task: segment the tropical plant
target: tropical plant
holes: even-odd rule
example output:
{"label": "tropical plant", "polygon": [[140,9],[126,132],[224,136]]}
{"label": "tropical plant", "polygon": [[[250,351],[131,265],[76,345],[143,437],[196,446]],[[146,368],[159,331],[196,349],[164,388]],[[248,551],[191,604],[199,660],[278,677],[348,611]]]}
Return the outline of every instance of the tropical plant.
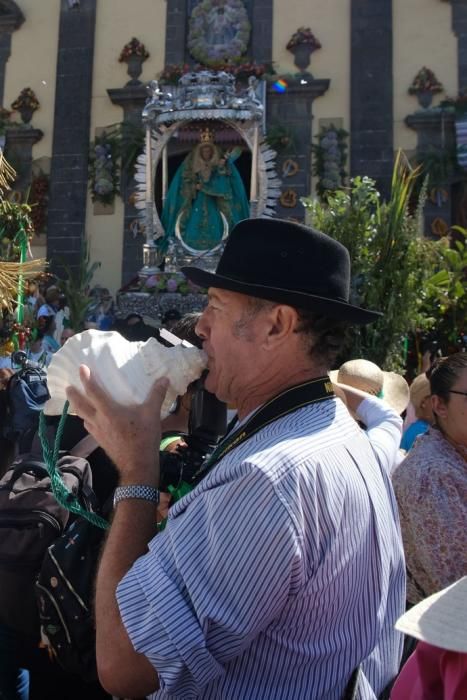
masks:
{"label": "tropical plant", "polygon": [[394,166],[391,195],[387,202],[382,202],[374,181],[366,177],[357,177],[351,180],[350,188],[329,193],[325,202],[309,199],[303,200],[310,223],[342,243],[348,248],[352,265],[351,302],[367,308],[381,311],[383,315],[376,323],[354,330],[350,336],[344,359],[361,357],[371,360],[386,369],[401,369],[405,364],[408,332],[429,326],[432,320],[422,311],[426,295],[426,282],[435,271],[439,261],[439,243],[426,239],[421,234],[421,214],[425,198],[425,190],[421,194],[416,211],[411,213],[410,203],[418,173],[410,167],[405,158],[399,152]]}
{"label": "tropical plant", "polygon": [[62,260],[59,262],[65,275],[58,282],[58,286],[64,294],[67,300],[67,304],[70,310],[70,323],[71,327],[78,331],[83,330],[88,310],[94,302],[94,300],[90,293],[92,280],[96,270],[101,266],[100,262],[91,262],[89,246],[85,243],[83,246],[80,260],[77,268],[72,267]]}
{"label": "tropical plant", "polygon": [[467,334],[466,324],[467,318],[467,293],[466,289],[467,267],[467,229],[455,225],[452,230],[458,233],[458,237],[448,236],[441,239],[439,269],[426,280],[424,305],[427,316],[431,315],[433,319],[432,329],[436,334],[444,352],[449,352],[450,348],[455,350],[463,336]]}

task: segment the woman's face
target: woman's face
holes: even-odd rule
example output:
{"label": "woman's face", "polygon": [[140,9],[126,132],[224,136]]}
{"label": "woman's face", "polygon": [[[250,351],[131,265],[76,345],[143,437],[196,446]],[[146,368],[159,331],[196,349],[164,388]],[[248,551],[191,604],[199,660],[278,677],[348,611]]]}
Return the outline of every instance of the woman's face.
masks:
{"label": "woman's face", "polygon": [[213,148],[209,145],[205,145],[201,147],[200,152],[201,158],[206,162],[211,160],[213,156]]}
{"label": "woman's face", "polygon": [[432,395],[432,408],[437,417],[440,426],[448,438],[457,444],[467,447],[467,368],[464,368],[454,382],[449,393],[449,398],[447,402],[437,395]]}

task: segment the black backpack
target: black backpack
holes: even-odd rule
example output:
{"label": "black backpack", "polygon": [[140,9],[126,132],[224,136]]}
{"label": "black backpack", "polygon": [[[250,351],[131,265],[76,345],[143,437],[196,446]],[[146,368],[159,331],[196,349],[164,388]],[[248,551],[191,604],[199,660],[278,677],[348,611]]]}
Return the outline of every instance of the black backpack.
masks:
{"label": "black backpack", "polygon": [[6,389],[6,403],[7,409],[3,431],[4,437],[17,444],[19,453],[25,453],[30,451],[33,438],[38,428],[39,415],[45,403],[50,397],[47,386],[47,375],[45,370],[35,363],[25,360],[21,369],[16,372],[9,380]]}
{"label": "black backpack", "polygon": [[40,621],[41,640],[49,649],[50,654],[66,672],[79,674],[85,681],[97,680],[95,649],[95,629],[93,605],[94,584],[99,554],[105,534],[105,530],[78,516],[56,541],[48,547],[35,586],[35,590]]}
{"label": "black backpack", "polygon": [[[32,638],[39,636],[39,618],[35,599],[34,584],[49,546],[56,541],[75,517],[68,509],[58,503],[53,493],[50,477],[45,462],[36,455],[28,454],[17,457],[0,482],[0,621],[25,636]],[[88,510],[95,507],[95,498],[92,489],[92,477],[89,463],[85,459],[69,454],[59,457],[57,468],[68,491]]]}

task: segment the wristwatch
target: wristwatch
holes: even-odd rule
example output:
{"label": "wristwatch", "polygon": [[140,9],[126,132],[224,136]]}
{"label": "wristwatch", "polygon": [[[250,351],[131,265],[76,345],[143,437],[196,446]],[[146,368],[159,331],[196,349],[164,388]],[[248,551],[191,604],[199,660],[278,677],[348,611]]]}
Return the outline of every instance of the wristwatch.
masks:
{"label": "wristwatch", "polygon": [[160,493],[158,489],[154,487],[146,485],[129,485],[127,486],[121,486],[116,488],[114,493],[113,504],[114,508],[120,501],[128,499],[138,499],[150,501],[157,505],[159,504],[160,497]]}

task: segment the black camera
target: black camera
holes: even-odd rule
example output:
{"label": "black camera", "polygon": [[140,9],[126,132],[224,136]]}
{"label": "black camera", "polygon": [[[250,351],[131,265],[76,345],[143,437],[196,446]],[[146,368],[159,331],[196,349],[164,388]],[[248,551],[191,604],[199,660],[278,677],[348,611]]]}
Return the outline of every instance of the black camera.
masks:
{"label": "black camera", "polygon": [[169,486],[176,488],[183,482],[193,487],[204,475],[203,465],[227,430],[227,408],[225,403],[220,401],[211,393],[204,388],[204,376],[191,386],[192,396],[189,420],[188,434],[181,435],[187,447],[179,446],[175,452],[160,452],[160,480],[159,487],[161,491],[168,491]]}

